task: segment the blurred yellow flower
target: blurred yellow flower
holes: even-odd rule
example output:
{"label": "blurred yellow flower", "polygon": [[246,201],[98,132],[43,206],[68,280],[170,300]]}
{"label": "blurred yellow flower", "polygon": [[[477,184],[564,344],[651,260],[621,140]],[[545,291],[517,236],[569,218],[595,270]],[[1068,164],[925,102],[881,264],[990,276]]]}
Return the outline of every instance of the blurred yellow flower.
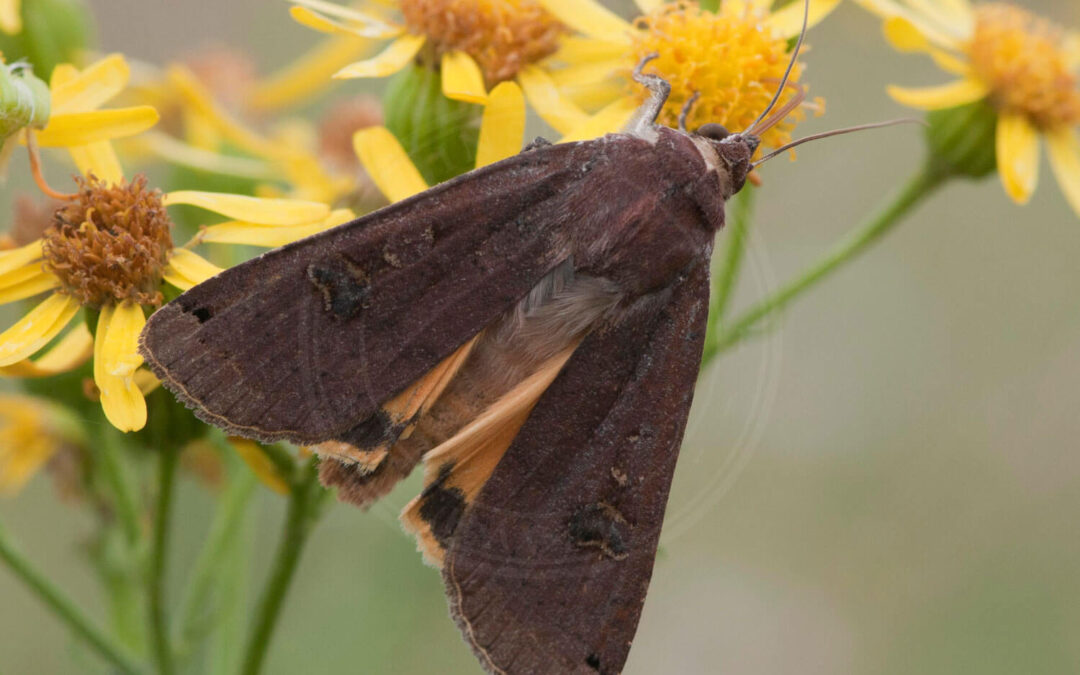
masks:
{"label": "blurred yellow flower", "polygon": [[23,395],[0,394],[0,495],[7,496],[17,493],[35,473],[49,461],[66,443],[76,443],[78,434],[59,408],[45,401]]}
{"label": "blurred yellow flower", "polygon": [[[539,0],[550,12],[582,35],[566,38],[561,49],[551,60],[565,65],[548,75],[539,69],[526,69],[522,82],[527,96],[542,117],[569,140],[586,138],[622,128],[647,93],[630,79],[634,67],[648,54],[659,54],[648,69],[672,83],[672,93],[659,121],[674,127],[683,104],[697,93],[698,97],[689,121],[691,128],[707,122],[719,123],[735,131],[746,129],[769,104],[790,60],[791,40],[799,35],[805,10],[801,0],[773,10],[774,0],[724,0],[716,12],[704,10],[695,2],[663,2],[659,0],[635,0],[643,14],[630,24],[594,0]],[[780,121],[764,135],[763,144],[774,148],[786,143],[802,111],[796,108],[790,121]],[[840,0],[811,0],[808,25],[815,25],[833,10]],[[790,79],[792,94],[796,94],[803,66],[796,64]],[[594,117],[587,111],[598,110]]]}
{"label": "blurred yellow flower", "polygon": [[[391,202],[400,201],[428,189],[428,185],[399,142],[389,130],[380,125],[357,131],[353,138],[354,147],[360,162],[384,196]],[[521,150],[526,121],[525,99],[519,87],[514,82],[502,82],[491,91],[483,115],[477,150],[476,168],[480,168],[514,155]]]}
{"label": "blurred yellow flower", "polygon": [[[157,385],[144,369],[136,347],[147,310],[163,301],[162,281],[184,291],[222,270],[186,247],[174,247],[167,207],[182,204],[207,209],[231,220],[205,228],[191,245],[205,241],[275,247],[351,219],[351,211],[332,212],[325,203],[194,191],[161,192],[148,186],[144,176],[127,181],[109,139],[138,132],[157,117],[148,105],[124,110],[149,109],[152,114],[101,115],[112,111],[88,112],[118,93],[127,82],[127,67],[122,57],[113,56],[80,71],[66,64],[56,68],[53,87],[61,102],[38,138],[43,145],[66,146],[82,173],[77,194],[63,196],[52,223],[40,239],[12,250],[0,251],[0,305],[50,293],[0,336],[0,376],[42,377],[73,369],[93,356],[95,380],[107,420],[122,431],[140,430],[146,423],[145,392]],[[82,320],[37,360],[29,359],[59,338],[83,307],[98,314],[93,338]]]}
{"label": "blurred yellow flower", "polygon": [[358,43],[369,45],[389,41],[378,54],[368,59],[342,63],[332,78],[380,78],[396,73],[420,58],[442,73],[442,90],[447,98],[481,104],[487,103],[489,90],[500,83],[513,80],[555,52],[566,27],[544,8],[542,0],[397,0],[362,3],[360,9],[353,9],[322,0],[293,0],[292,16],[301,24],[339,38],[346,36]]}
{"label": "blurred yellow flower", "polygon": [[1019,204],[1027,203],[1037,186],[1039,169],[1039,137],[1045,138],[1058,183],[1075,212],[1080,215],[1080,143],[1076,131],[1080,123],[1080,33],[1068,31],[1013,4],[1001,3],[972,6],[968,0],[942,0],[934,4],[913,0],[857,0],[860,4],[885,19],[884,28],[888,41],[901,52],[925,52],[944,70],[958,79],[937,87],[914,89],[890,87],[888,92],[899,102],[925,110],[946,109],[985,100],[997,110],[996,146],[998,171],[1007,194]]}
{"label": "blurred yellow flower", "polygon": [[21,0],[0,0],[0,31],[7,34],[12,35],[20,33],[22,29],[21,10]]}

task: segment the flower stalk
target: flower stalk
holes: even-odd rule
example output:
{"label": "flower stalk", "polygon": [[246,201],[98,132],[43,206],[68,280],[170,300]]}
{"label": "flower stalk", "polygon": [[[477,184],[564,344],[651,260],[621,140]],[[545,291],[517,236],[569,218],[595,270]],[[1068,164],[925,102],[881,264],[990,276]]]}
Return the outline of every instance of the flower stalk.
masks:
{"label": "flower stalk", "polygon": [[0,558],[17,577],[78,637],[87,643],[91,648],[120,672],[126,675],[137,675],[142,672],[142,668],[125,648],[114,642],[112,638],[102,631],[61,591],[22,554],[11,540],[5,529],[0,524]]}
{"label": "flower stalk", "polygon": [[823,257],[798,277],[747,310],[728,324],[723,326],[711,340],[707,340],[704,353],[704,362],[709,360],[752,335],[761,322],[773,316],[826,278],[862,253],[901,222],[904,216],[944,184],[952,175],[947,165],[932,159],[924,164],[887,204],[861,226],[842,239]]}

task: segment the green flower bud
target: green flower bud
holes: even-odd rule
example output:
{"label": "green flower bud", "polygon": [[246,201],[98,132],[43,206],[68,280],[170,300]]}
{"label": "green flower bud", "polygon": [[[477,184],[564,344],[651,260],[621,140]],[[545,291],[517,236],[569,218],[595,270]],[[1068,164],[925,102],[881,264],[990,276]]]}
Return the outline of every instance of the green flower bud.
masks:
{"label": "green flower bud", "polygon": [[24,0],[21,4],[22,31],[14,35],[0,35],[0,50],[9,62],[25,59],[33,65],[35,71],[47,80],[58,63],[78,62],[82,53],[89,47],[93,31],[91,15],[83,0]]}
{"label": "green flower bud", "polygon": [[419,65],[414,65],[403,70],[392,79],[384,98],[385,120],[386,126],[398,139],[429,185],[437,184],[473,169],[475,164],[482,106],[447,99],[441,91],[441,75],[433,69]]}
{"label": "green flower bud", "polygon": [[47,85],[33,74],[25,64],[0,65],[0,142],[9,138],[22,129],[28,127],[42,129],[48,123],[50,107],[50,93]]}
{"label": "green flower bud", "polygon": [[989,103],[981,101],[971,104],[928,113],[926,137],[932,158],[949,174],[977,179],[992,175],[996,170],[996,139],[997,113]]}

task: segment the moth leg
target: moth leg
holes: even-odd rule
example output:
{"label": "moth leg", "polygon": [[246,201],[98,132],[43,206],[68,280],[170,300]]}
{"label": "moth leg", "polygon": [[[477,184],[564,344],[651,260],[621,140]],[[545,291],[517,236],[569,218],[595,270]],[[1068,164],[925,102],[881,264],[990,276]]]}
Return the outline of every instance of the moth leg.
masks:
{"label": "moth leg", "polygon": [[646,74],[642,71],[648,63],[659,57],[659,53],[653,53],[646,56],[638,63],[633,72],[633,79],[648,89],[651,94],[650,98],[638,109],[627,128],[630,133],[640,132],[653,127],[671,92],[671,84],[656,74]]}
{"label": "moth leg", "polygon": [[552,145],[552,142],[545,138],[538,135],[534,140],[529,143],[523,148],[521,152],[524,153],[540,148],[546,147]]}
{"label": "moth leg", "polygon": [[687,127],[687,123],[689,116],[692,111],[694,106],[700,97],[701,93],[700,91],[695,91],[691,97],[686,101],[681,110],[678,121],[678,130],[684,133],[689,133]]}

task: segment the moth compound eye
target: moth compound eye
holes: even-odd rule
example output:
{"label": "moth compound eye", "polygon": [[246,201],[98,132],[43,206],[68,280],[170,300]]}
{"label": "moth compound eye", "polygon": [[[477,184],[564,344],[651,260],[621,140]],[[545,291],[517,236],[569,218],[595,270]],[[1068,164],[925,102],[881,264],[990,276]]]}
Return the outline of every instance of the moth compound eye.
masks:
{"label": "moth compound eye", "polygon": [[697,129],[696,134],[710,139],[719,141],[724,139],[732,134],[727,128],[720,124],[716,123],[707,123]]}

